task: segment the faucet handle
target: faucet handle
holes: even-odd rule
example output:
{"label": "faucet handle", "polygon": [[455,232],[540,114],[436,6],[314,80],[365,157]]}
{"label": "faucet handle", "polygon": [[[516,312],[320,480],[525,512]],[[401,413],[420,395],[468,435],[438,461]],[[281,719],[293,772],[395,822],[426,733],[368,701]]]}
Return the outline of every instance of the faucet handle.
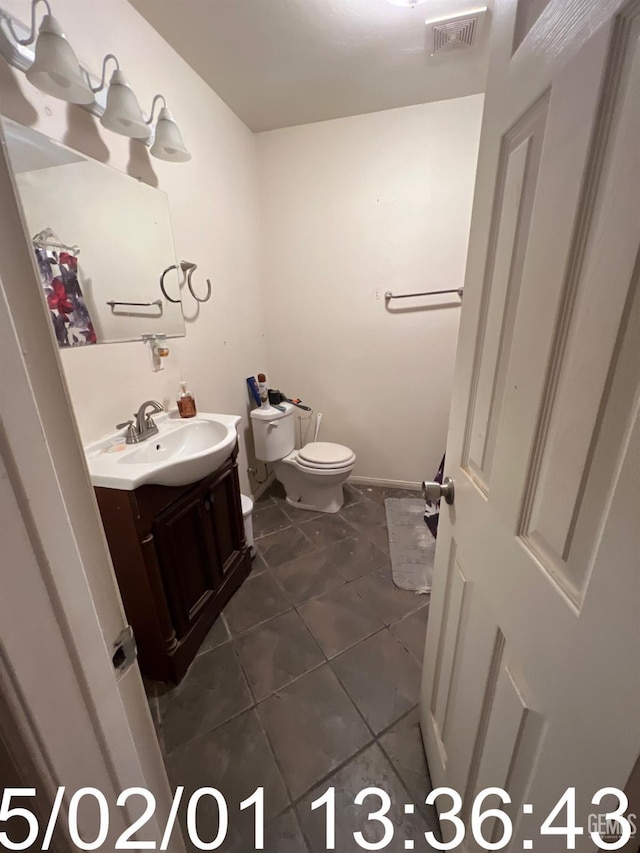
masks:
{"label": "faucet handle", "polygon": [[126,444],[132,444],[137,443],[138,439],[138,433],[133,420],[129,420],[125,422],[117,425],[116,424],[116,429],[126,429],[125,436],[125,440]]}
{"label": "faucet handle", "polygon": [[151,413],[145,411],[145,421],[147,429],[156,430],[157,428],[152,416],[154,414],[158,414],[164,411],[164,407],[158,402],[154,400],[150,400],[145,404],[145,408],[151,405],[152,409]]}

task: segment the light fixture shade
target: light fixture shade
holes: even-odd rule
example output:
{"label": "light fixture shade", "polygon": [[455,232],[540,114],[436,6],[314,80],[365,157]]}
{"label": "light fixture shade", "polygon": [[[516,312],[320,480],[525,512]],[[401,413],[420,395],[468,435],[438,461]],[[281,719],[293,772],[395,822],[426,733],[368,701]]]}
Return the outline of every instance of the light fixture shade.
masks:
{"label": "light fixture shade", "polygon": [[154,142],[149,152],[155,157],[163,160],[175,162],[185,162],[191,160],[191,155],[185,146],[179,129],[168,109],[164,106],[160,111],[156,125]]}
{"label": "light fixture shade", "polygon": [[94,100],[94,95],[85,76],[82,71],[76,56],[56,19],[48,14],[43,17],[35,47],[35,60],[26,72],[27,79],[38,89],[61,100],[77,104],[91,104]]}
{"label": "light fixture shade", "polygon": [[133,138],[146,139],[150,136],[150,128],[146,123],[141,109],[135,94],[127,82],[120,69],[113,72],[107,94],[106,109],[100,120],[101,124],[106,128],[121,135]]}

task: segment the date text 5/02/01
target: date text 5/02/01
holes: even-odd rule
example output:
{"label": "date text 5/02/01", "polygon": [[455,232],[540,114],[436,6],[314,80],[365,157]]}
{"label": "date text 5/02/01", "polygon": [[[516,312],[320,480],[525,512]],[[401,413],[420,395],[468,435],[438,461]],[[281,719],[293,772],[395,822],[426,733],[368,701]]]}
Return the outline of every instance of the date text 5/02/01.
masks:
{"label": "date text 5/02/01", "polygon": [[[432,790],[424,802],[433,806],[439,798],[448,798],[452,807],[448,809],[438,802],[441,825],[447,825],[446,841],[442,841],[430,830],[417,839],[402,837],[402,824],[391,820],[392,801],[387,792],[377,786],[361,789],[349,805],[362,809],[362,829],[349,833],[362,850],[385,850],[397,836],[403,841],[405,850],[421,849],[452,850],[462,844],[469,830],[478,846],[486,850],[501,850],[509,845],[514,835],[513,814],[517,812],[508,793],[497,787],[484,788],[473,800],[467,825],[462,819],[462,797],[455,790],[443,787]],[[5,788],[0,801],[0,847],[10,850],[49,849],[64,801],[66,816],[65,825],[72,843],[80,850],[97,850],[104,845],[112,829],[109,804],[104,794],[93,787],[79,788],[65,801],[65,788],[59,787],[50,809],[46,825],[41,826],[35,811],[25,806],[37,796],[35,788]],[[186,808],[185,828],[191,844],[199,850],[217,850],[225,841],[229,831],[229,809],[223,794],[214,787],[201,787],[185,798],[183,786],[177,786],[160,840],[143,839],[144,829],[156,813],[156,799],[150,791],[136,787],[126,789],[116,799],[116,808],[127,808],[127,814],[136,813],[136,801],[140,801],[140,814],[114,842],[115,850],[168,850],[181,804]],[[614,808],[589,814],[586,827],[576,823],[576,788],[566,790],[541,822],[536,834],[541,838],[547,835],[564,836],[564,850],[575,850],[577,837],[588,834],[598,849],[621,850],[636,833],[635,815],[628,814],[628,802],[624,792],[614,787],[601,788],[591,799],[592,805],[607,809],[611,801]],[[331,787],[310,804],[312,810],[325,810],[325,850],[336,850],[336,789]],[[259,787],[239,805],[239,811],[253,809],[253,845],[255,850],[264,850],[264,787]],[[201,839],[198,830],[199,808],[217,811],[217,831],[214,838]],[[98,820],[92,820],[93,838],[81,832],[83,806],[97,813]],[[520,809],[522,814],[533,815],[534,803],[524,803]],[[522,839],[522,850],[534,850],[534,839]],[[413,813],[414,804],[404,804],[405,813]],[[11,820],[11,833],[3,826]],[[495,799],[503,806],[496,808]]]}

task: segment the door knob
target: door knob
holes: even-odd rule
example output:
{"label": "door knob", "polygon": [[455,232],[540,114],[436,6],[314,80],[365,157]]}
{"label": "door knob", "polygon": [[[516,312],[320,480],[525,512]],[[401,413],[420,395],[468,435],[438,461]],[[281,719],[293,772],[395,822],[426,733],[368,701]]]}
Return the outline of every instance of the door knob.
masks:
{"label": "door knob", "polygon": [[453,504],[455,495],[454,481],[449,477],[445,477],[442,484],[434,481],[424,481],[422,485],[422,494],[426,502],[435,502],[442,498],[450,505]]}

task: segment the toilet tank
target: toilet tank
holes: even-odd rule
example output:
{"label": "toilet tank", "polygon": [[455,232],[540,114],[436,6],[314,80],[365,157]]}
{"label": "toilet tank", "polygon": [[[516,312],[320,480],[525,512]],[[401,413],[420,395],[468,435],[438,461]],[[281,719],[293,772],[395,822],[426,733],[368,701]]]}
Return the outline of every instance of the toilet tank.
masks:
{"label": "toilet tank", "polygon": [[253,430],[255,453],[257,459],[264,462],[270,462],[282,459],[290,453],[295,447],[295,428],[294,405],[283,402],[284,412],[271,406],[264,406],[253,410],[250,414]]}

